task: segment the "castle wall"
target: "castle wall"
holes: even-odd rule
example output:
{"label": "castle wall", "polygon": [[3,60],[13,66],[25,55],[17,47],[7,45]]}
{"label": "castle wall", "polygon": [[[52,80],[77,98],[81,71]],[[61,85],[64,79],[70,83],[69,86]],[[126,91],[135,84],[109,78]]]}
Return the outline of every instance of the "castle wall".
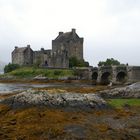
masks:
{"label": "castle wall", "polygon": [[31,46],[26,46],[28,47],[23,50],[25,51],[19,51],[19,49],[21,49],[16,47],[14,51],[12,53],[12,62],[13,64],[26,65],[32,65],[33,63],[33,52],[31,48],[29,47]]}
{"label": "castle wall", "polygon": [[128,81],[131,82],[135,82],[140,81],[140,66],[132,66],[127,68],[128,74],[128,79],[129,77]]}
{"label": "castle wall", "polygon": [[30,48],[26,47],[28,48],[26,49],[23,55],[24,59],[23,61],[23,65],[32,65],[33,63],[33,52]]}
{"label": "castle wall", "polygon": [[71,41],[68,45],[68,47],[69,57],[75,57],[80,60],[83,60],[83,39],[79,39],[78,41],[74,42]]}
{"label": "castle wall", "polygon": [[52,65],[51,62],[51,50],[45,50],[43,49],[39,51],[34,51],[33,58],[33,64],[36,64],[42,66],[51,66]]}
{"label": "castle wall", "polygon": [[68,42],[62,41],[64,42],[60,42],[53,40],[52,43],[52,52],[57,52],[55,53],[59,52],[58,53],[64,50],[67,51],[69,59],[71,57],[75,57],[80,60],[83,60],[83,38],[81,38],[75,41],[72,40]]}
{"label": "castle wall", "polygon": [[12,63],[15,64],[24,65],[24,53],[18,53],[14,51],[12,54]]}
{"label": "castle wall", "polygon": [[51,67],[60,68],[69,68],[69,59],[67,55],[67,52],[66,51],[62,51],[58,53],[53,52],[55,53],[52,54],[51,61]]}

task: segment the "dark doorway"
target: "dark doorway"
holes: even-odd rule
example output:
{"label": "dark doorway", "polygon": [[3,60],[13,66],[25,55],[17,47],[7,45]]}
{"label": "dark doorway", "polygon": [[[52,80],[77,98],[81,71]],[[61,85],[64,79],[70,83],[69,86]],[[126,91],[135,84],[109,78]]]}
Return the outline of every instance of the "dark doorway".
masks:
{"label": "dark doorway", "polygon": [[48,63],[46,59],[45,64],[45,66],[48,66]]}
{"label": "dark doorway", "polygon": [[96,85],[98,76],[98,73],[97,72],[93,72],[92,77],[92,84]]}
{"label": "dark doorway", "polygon": [[92,80],[97,80],[98,76],[98,73],[97,72],[93,72],[92,76]]}
{"label": "dark doorway", "polygon": [[106,85],[110,83],[110,78],[111,74],[108,72],[106,72],[102,74],[101,79],[101,84]]}

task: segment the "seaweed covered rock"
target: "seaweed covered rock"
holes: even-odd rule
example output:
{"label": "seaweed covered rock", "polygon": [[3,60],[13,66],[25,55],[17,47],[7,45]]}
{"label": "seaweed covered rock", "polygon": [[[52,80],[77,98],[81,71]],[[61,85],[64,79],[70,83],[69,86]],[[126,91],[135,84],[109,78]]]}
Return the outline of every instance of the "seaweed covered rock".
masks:
{"label": "seaweed covered rock", "polygon": [[1,101],[3,103],[5,103],[9,105],[14,108],[20,107],[23,106],[37,105],[42,106],[57,107],[75,107],[86,108],[84,107],[93,108],[100,108],[105,107],[106,103],[102,98],[95,94],[87,94],[69,93],[48,93],[47,91],[43,90],[39,91],[33,90],[28,90],[19,94],[12,96]]}
{"label": "seaweed covered rock", "polygon": [[101,97],[106,98],[140,98],[140,82],[133,84],[128,86],[122,87],[117,88],[108,90],[101,91],[95,94],[99,94]]}

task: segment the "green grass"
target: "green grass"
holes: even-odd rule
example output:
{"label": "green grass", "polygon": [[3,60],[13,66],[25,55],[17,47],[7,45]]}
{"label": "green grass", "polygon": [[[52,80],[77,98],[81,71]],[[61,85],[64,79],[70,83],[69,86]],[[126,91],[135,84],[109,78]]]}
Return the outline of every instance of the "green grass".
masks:
{"label": "green grass", "polygon": [[116,108],[121,108],[125,106],[125,105],[132,106],[140,106],[140,99],[111,99],[107,100],[108,105]]}
{"label": "green grass", "polygon": [[73,70],[57,69],[46,69],[40,68],[26,67],[22,67],[24,68],[20,68],[13,71],[7,74],[10,75],[23,78],[30,78],[40,75],[45,76],[49,78],[56,78],[68,76],[73,76],[74,74]]}

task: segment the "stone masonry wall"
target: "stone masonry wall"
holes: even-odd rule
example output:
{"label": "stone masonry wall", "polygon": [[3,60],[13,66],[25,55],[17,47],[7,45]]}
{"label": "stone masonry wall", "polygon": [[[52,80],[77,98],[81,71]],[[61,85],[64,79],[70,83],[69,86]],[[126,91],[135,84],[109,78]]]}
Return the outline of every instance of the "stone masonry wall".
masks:
{"label": "stone masonry wall", "polygon": [[19,48],[16,47],[14,51],[12,53],[12,63],[22,65],[32,65],[33,61],[33,52],[29,45],[28,44],[27,48],[24,49],[24,51],[19,51]]}
{"label": "stone masonry wall", "polygon": [[80,60],[83,60],[83,39],[82,38],[76,41],[64,42],[57,42],[53,41],[52,44],[52,52],[60,53],[60,52],[64,50],[67,51],[68,57],[70,58],[71,57],[75,57]]}
{"label": "stone masonry wall", "polygon": [[24,63],[23,61],[24,65],[32,65],[33,63],[33,51],[29,48],[31,47],[27,47],[27,48],[24,53],[24,61],[23,59]]}
{"label": "stone masonry wall", "polygon": [[131,66],[133,67],[128,67],[127,70],[129,79],[128,80],[128,81],[133,82],[135,82],[140,81],[140,66]]}
{"label": "stone masonry wall", "polygon": [[61,53],[53,53],[51,59],[51,67],[60,68],[69,68],[69,59],[66,52],[65,51],[61,51]]}
{"label": "stone masonry wall", "polygon": [[46,66],[44,65],[48,66],[51,66],[52,65],[51,62],[51,50],[45,50],[43,49],[39,51],[34,51],[33,60],[33,64],[36,64],[42,66]]}
{"label": "stone masonry wall", "polygon": [[12,63],[15,64],[24,65],[24,53],[18,53],[14,52],[12,55]]}

